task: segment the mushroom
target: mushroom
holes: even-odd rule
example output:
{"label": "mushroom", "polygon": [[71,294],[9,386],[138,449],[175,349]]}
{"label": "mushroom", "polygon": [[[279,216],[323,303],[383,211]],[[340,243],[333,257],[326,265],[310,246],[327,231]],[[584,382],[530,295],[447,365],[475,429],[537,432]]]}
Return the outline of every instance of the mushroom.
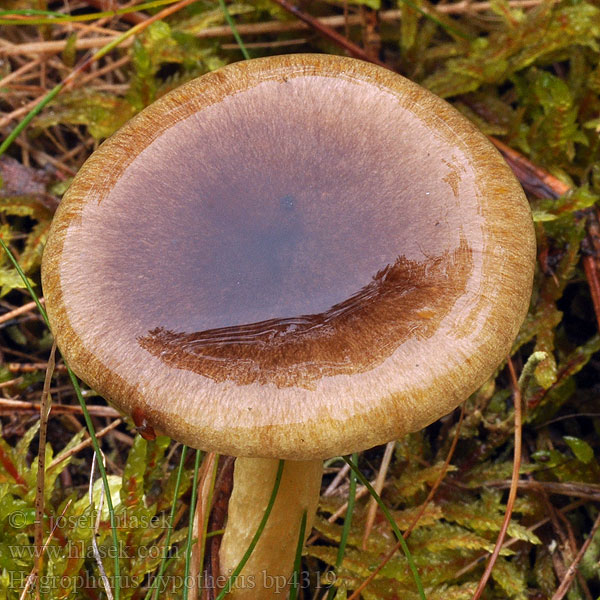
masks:
{"label": "mushroom", "polygon": [[290,575],[303,512],[307,510],[309,525],[317,506],[323,459],[369,448],[422,428],[453,409],[489,378],[508,352],[526,313],[531,292],[535,245],[529,209],[520,186],[495,149],[476,128],[445,102],[405,78],[377,66],[344,57],[320,55],[284,55],[233,64],[185,84],[156,101],[102,145],[84,165],[59,207],[44,254],[42,278],[51,327],[64,357],[79,376],[121,410],[148,426],[192,447],[238,456],[228,520],[221,551],[222,573],[236,567],[264,512],[280,458],[286,460],[281,487],[267,526],[233,594],[237,598],[267,598],[286,591],[280,581]]}

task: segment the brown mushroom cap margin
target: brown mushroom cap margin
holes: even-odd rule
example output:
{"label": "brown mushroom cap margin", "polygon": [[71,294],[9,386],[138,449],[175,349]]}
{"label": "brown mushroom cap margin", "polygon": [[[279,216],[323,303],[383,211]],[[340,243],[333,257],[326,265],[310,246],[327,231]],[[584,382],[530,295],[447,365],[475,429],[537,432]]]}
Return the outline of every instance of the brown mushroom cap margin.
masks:
{"label": "brown mushroom cap margin", "polygon": [[[181,86],[140,113],[104,144],[87,161],[60,205],[43,258],[42,279],[51,325],[61,351],[76,374],[124,412],[140,411],[155,429],[191,446],[233,455],[295,459],[323,458],[371,447],[421,428],[454,408],[488,378],[508,352],[528,309],[536,249],[529,210],[521,189],[507,166],[485,137],[448,104],[408,80],[379,67],[351,59],[322,55],[289,55],[233,64]],[[264,194],[263,180],[276,189],[286,209],[285,184],[304,175],[306,192],[296,186],[292,201],[308,208],[299,214],[303,222],[313,222],[313,231],[335,211],[344,215],[336,230],[356,233],[352,244],[342,235],[337,254],[308,268],[307,314],[294,284],[282,299],[275,330],[258,306],[236,315],[234,344],[227,326],[188,329],[161,325],[160,316],[170,304],[128,307],[128,299],[145,297],[143,251],[120,263],[121,241],[135,235],[136,215],[118,218],[126,224],[120,238],[111,238],[115,222],[114,202],[138,190],[131,174],[139,171],[147,181],[162,162],[172,174],[163,187],[175,189],[184,176],[177,165],[187,162],[173,148],[185,148],[182,134],[189,128],[223,144],[204,149],[202,185],[234,179],[248,164],[250,183],[235,196]],[[311,312],[310,298],[319,296],[315,278],[324,268],[328,278],[338,272],[345,252],[356,269],[345,271],[351,288],[361,277],[365,284],[327,310]],[[155,180],[134,203],[148,213],[146,238],[138,245],[160,255],[174,235],[151,229],[160,211],[168,213],[169,201],[155,201],[161,186]],[[353,148],[359,160],[343,170],[344,182],[356,197],[340,197],[328,206],[321,183],[344,167]],[[310,173],[297,165],[299,157],[310,157],[327,140],[325,154],[310,162]],[[246,123],[261,123],[262,131],[245,147]],[[168,286],[172,261],[150,277]],[[162,152],[162,158],[134,164],[148,147]],[[236,295],[228,293],[206,305],[209,312]],[[408,246],[383,247],[385,241],[411,240]],[[116,275],[105,270],[114,262],[127,269]],[[260,358],[248,357],[253,344],[264,348]],[[190,315],[189,289],[179,312]],[[231,133],[214,132],[213,124],[225,122]],[[106,215],[112,225],[99,232],[96,226]],[[283,125],[270,125],[277,110],[284,116]],[[269,166],[269,176],[255,176],[259,165]],[[382,268],[374,271],[370,256],[377,256]],[[284,312],[292,307],[299,310],[302,320]],[[228,170],[219,169],[226,157],[233,160]],[[323,322],[344,333],[328,334]],[[316,125],[303,119],[316,110]],[[423,163],[427,154],[434,158],[434,166]],[[363,241],[361,226],[372,236]],[[319,106],[320,96],[331,103]],[[210,242],[210,229],[201,230]],[[270,175],[281,165],[280,176]]]}

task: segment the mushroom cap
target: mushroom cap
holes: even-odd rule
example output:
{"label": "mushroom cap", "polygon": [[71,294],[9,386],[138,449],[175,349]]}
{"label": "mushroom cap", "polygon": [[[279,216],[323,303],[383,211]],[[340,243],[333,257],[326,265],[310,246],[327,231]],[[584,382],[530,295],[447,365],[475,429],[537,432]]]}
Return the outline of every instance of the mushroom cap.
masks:
{"label": "mushroom cap", "polygon": [[489,378],[508,353],[528,308],[535,260],[534,233],[527,201],[513,174],[486,138],[451,106],[409,80],[377,66],[352,59],[326,55],[288,55],[235,63],[183,85],[145,109],[102,145],[83,166],[59,207],[43,257],[42,278],[51,326],[61,352],[76,374],[126,414],[142,415],[151,427],[191,446],[238,456],[313,459],[365,449],[421,428],[453,409]]}

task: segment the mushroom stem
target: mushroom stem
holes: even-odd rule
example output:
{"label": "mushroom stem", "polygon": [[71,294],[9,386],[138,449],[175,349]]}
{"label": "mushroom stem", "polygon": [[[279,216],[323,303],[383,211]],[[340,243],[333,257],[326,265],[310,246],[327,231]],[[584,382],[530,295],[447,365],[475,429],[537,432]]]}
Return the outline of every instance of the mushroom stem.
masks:
{"label": "mushroom stem", "polygon": [[[245,566],[228,598],[232,600],[266,600],[275,597],[286,598],[291,577],[303,513],[307,513],[306,536],[310,532],[318,504],[323,468],[322,460],[306,461],[285,461],[281,482],[271,513],[259,541]],[[242,458],[235,459],[233,491],[229,503],[227,524],[220,551],[220,566],[222,575],[228,575],[236,568],[249,545],[263,516],[273,489],[279,462],[275,459]]]}

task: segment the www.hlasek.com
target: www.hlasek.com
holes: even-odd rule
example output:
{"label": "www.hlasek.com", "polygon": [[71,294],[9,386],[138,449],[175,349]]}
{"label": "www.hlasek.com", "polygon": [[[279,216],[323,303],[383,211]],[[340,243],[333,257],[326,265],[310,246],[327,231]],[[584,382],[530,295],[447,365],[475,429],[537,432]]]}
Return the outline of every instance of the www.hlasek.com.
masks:
{"label": "www.hlasek.com", "polygon": [[[125,559],[135,557],[139,559],[171,559],[179,556],[181,549],[175,546],[168,548],[156,545],[144,546],[130,546],[119,542],[118,548],[112,545],[99,545],[96,552],[91,543],[81,540],[76,541],[70,541],[64,546],[49,545],[43,549],[44,555],[52,561],[71,559],[94,559],[98,557],[105,559],[121,558]],[[10,545],[8,549],[12,559],[33,559],[39,555],[39,548],[34,545]]]}
{"label": "www.hlasek.com", "polygon": [[[308,588],[311,582],[317,582],[317,587],[334,584],[335,575],[332,571],[322,574],[305,571],[300,572],[300,577],[295,581],[293,577],[287,578],[283,575],[273,576],[264,571],[256,575],[240,576],[236,579],[236,588],[253,589],[258,587],[272,589],[276,593],[286,590],[291,584],[298,588]],[[37,589],[43,594],[56,589],[65,589],[74,591],[86,589],[105,589],[100,577],[87,573],[76,575],[46,575],[40,576],[30,590]],[[166,575],[157,582],[156,588],[160,593],[175,592],[194,586],[194,580],[191,575],[186,578],[182,576]],[[214,576],[205,574],[198,578],[197,588],[222,589],[229,579],[226,575]],[[9,577],[9,585],[11,589],[21,589],[25,587],[29,573],[25,572],[10,572]],[[119,576],[120,589],[133,588],[139,588],[144,582],[145,577],[129,576]],[[116,582],[114,577],[109,577],[109,583],[113,589]],[[150,580],[146,585],[153,585],[154,581]]]}

